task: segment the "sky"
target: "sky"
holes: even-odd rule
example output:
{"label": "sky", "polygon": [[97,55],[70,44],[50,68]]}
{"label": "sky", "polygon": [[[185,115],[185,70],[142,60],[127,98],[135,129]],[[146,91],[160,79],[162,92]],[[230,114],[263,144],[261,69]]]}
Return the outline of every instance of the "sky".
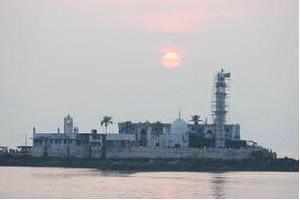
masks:
{"label": "sky", "polygon": [[75,125],[79,127],[80,132],[88,132],[95,127],[99,129],[99,121],[105,115],[111,115],[115,124],[111,131],[117,131],[116,123],[124,120],[141,121],[156,121],[171,122],[176,119],[180,109],[184,119],[188,121],[192,114],[200,114],[203,119],[207,117],[211,122],[211,106],[214,76],[222,68],[231,73],[228,123],[240,123],[242,139],[253,140],[283,156],[298,158],[299,141],[298,108],[298,0],[163,0],[100,0],[46,0],[42,1],[36,0],[19,1],[15,0],[0,0],[0,7],[0,145],[16,146],[24,143],[25,134],[31,137],[33,125],[40,132],[54,132],[59,126],[63,131],[63,118],[69,113],[73,116]]}

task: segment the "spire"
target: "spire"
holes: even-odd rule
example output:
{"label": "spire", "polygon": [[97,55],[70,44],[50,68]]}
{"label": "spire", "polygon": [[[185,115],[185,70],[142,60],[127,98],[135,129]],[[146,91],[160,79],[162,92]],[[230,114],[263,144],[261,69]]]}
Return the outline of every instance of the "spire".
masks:
{"label": "spire", "polygon": [[180,110],[179,108],[178,119],[180,119],[181,121],[182,115],[181,108]]}

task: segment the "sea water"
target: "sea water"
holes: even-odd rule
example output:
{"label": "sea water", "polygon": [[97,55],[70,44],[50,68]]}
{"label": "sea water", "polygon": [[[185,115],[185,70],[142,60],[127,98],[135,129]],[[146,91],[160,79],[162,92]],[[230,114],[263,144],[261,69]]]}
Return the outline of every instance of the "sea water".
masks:
{"label": "sea water", "polygon": [[123,171],[103,171],[94,169],[72,168],[25,167],[0,167],[0,198],[298,198],[298,189],[299,181],[297,172],[214,172],[145,172]]}

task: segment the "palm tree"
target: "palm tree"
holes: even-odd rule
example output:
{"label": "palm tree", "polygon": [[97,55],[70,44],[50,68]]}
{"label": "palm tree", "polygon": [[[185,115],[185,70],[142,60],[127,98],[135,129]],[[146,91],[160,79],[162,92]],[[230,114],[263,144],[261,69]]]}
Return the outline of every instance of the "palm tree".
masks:
{"label": "palm tree", "polygon": [[153,124],[154,126],[153,125],[154,131],[157,135],[158,135],[162,134],[163,130],[163,124],[159,121],[158,121]]}
{"label": "palm tree", "polygon": [[203,121],[200,119],[200,115],[193,115],[191,116],[192,118],[190,121],[194,122],[194,125],[198,125],[200,121]]}
{"label": "palm tree", "polygon": [[107,135],[107,129],[110,124],[113,124],[112,117],[108,116],[104,116],[101,122],[100,121],[100,125],[105,127],[105,131]]}

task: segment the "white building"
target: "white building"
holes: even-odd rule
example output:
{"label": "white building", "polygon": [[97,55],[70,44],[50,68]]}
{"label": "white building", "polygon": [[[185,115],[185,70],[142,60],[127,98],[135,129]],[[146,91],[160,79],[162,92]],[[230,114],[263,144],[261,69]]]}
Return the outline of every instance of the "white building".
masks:
{"label": "white building", "polygon": [[37,133],[36,128],[33,128],[33,138],[32,157],[63,157],[67,158],[71,157],[86,158],[99,158],[103,157],[103,150],[104,144],[107,144],[108,148],[111,144],[115,147],[121,146],[123,147],[127,147],[135,144],[135,137],[132,135],[106,134],[97,134],[97,132],[94,128],[90,133],[79,133],[78,128],[73,128],[73,118],[69,115],[64,118],[64,133],[60,133],[59,128],[56,133]]}
{"label": "white building", "polygon": [[169,133],[168,134],[168,147],[188,147],[189,145],[188,125],[187,124],[184,120],[179,117],[179,118],[174,121],[171,125],[171,129]]}
{"label": "white building", "polygon": [[64,134],[71,136],[73,133],[73,121],[72,117],[68,114],[64,119]]}

